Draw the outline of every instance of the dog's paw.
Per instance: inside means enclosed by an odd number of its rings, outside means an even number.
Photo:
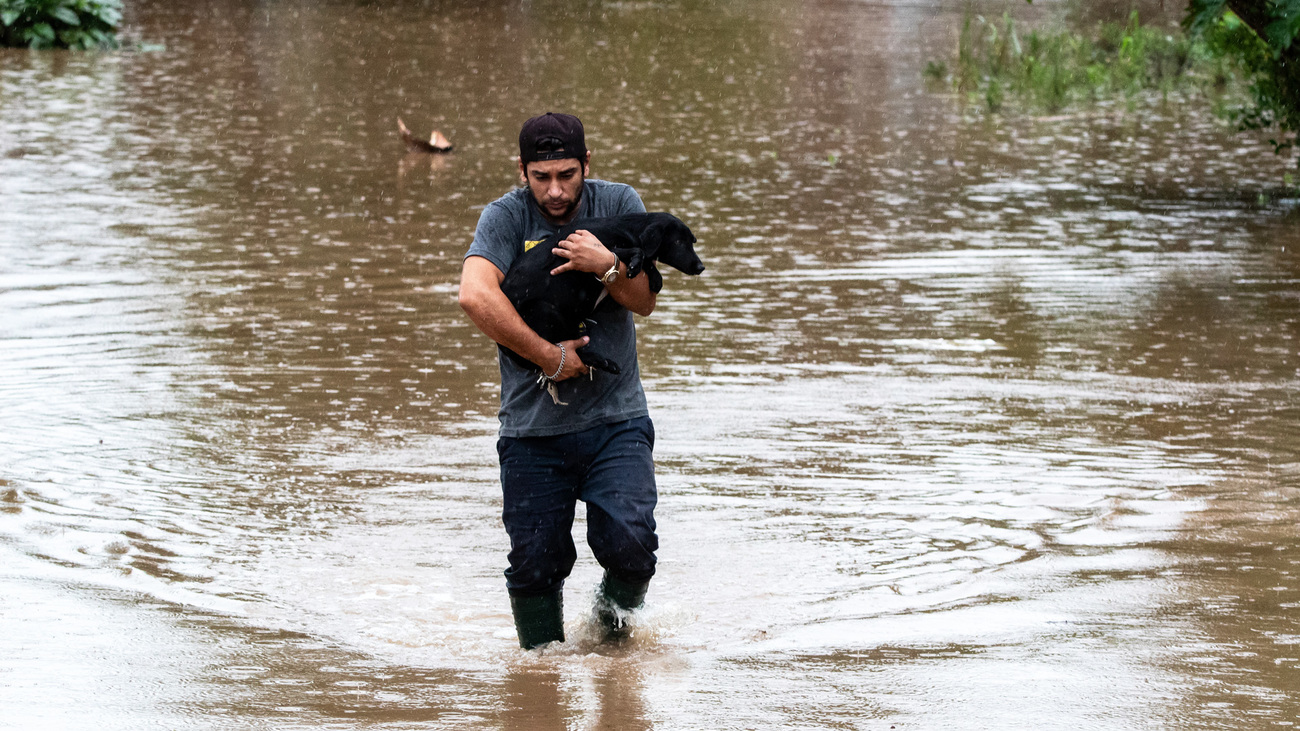
[[[621,248],[613,250],[617,257],[626,264],[627,268],[626,277],[633,278],[640,274],[645,264],[644,252],[636,248]]]
[[[621,374],[621,369],[617,362],[594,351],[592,351],[589,346],[576,350],[582,361],[588,368],[605,372],[615,375]]]

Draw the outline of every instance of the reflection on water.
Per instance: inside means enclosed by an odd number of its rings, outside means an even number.
[[[907,3],[513,3],[397,2],[378,5],[220,0],[202,5],[133,3],[128,34],[167,50],[102,54],[0,52],[0,585],[0,704],[11,727],[371,728],[1146,727],[1271,727],[1300,721],[1297,550],[1300,301],[1295,201],[1258,204],[1286,168],[1255,141],[1229,135],[1195,105],[1091,110],[1045,119],[982,120],[920,84],[920,69],[954,40],[961,7]],[[588,122],[595,175],[635,184],[651,208],[677,212],[696,229],[709,274],[672,279],[655,315],[639,322],[642,365],[659,436],[661,569],[628,645],[596,646],[588,614],[600,567],[584,556],[567,587],[568,644],[534,655],[517,651],[505,595],[494,438],[497,390],[494,351],[454,304],[460,261],[482,206],[514,183],[512,140],[523,117],[545,108],[574,110]],[[457,152],[436,158],[405,155],[395,118],[449,135]],[[1041,20],[1062,7],[1011,7]]]

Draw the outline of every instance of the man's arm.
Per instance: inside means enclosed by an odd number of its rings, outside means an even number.
[[[579,230],[557,244],[552,252],[569,260],[552,271],[552,275],[572,270],[584,271],[599,276],[607,272],[613,262],[617,265],[619,274],[613,283],[606,286],[610,296],[623,307],[641,316],[650,316],[657,303],[657,295],[649,289],[649,277],[643,271],[630,280],[626,275],[627,267],[591,233],[585,230]]]
[[[525,323],[501,289],[505,274],[487,259],[479,256],[469,256],[464,261],[458,299],[460,305],[477,327],[494,341],[536,364],[548,375],[555,372],[561,362],[561,348],[542,338]],[[559,381],[587,373],[588,369],[576,353],[576,349],[585,345],[588,339],[582,338],[563,342],[565,353],[562,370],[554,380]]]

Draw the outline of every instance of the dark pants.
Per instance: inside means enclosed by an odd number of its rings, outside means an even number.
[[[511,596],[535,596],[560,590],[576,561],[576,552],[571,533],[577,499],[587,503],[588,543],[598,562],[613,576],[633,584],[647,581],[654,575],[658,544],[653,513],[657,500],[652,454],[655,430],[648,416],[554,437],[501,438],[498,443],[504,503],[503,520],[510,539],[509,568],[504,572]]]

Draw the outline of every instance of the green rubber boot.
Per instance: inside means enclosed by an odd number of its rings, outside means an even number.
[[[629,612],[642,607],[648,588],[649,582],[633,583],[619,579],[606,572],[598,590],[597,602],[594,609],[598,622],[605,630],[607,638],[620,639],[627,636],[628,632],[627,618]]]
[[[530,597],[510,597],[512,611],[521,648],[532,649],[549,642],[558,641],[563,642],[565,638],[563,624],[562,593],[558,591],[552,594]]]

